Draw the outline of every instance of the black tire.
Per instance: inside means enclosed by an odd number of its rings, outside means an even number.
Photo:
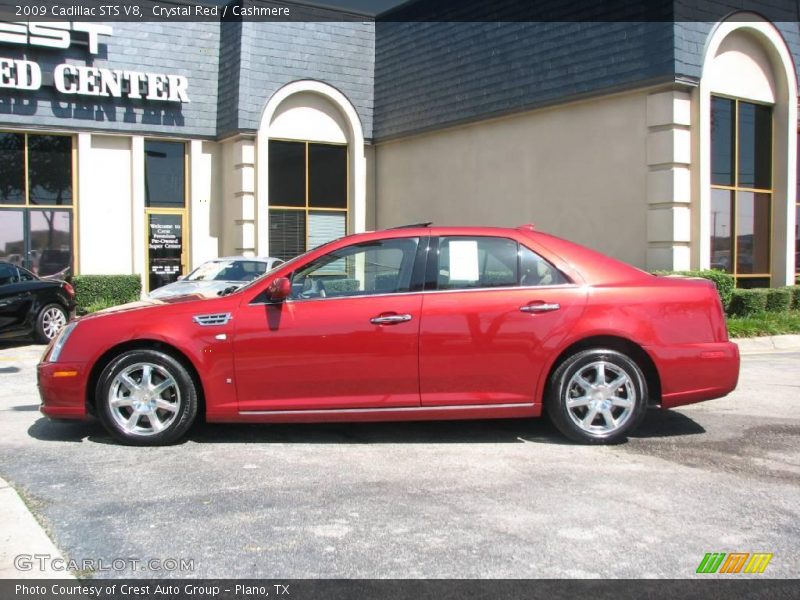
[[[63,306],[55,303],[44,305],[37,315],[35,326],[35,336],[37,341],[41,343],[47,344],[53,339],[68,321],[69,317]],[[60,327],[55,325],[60,322]]]
[[[193,379],[185,366],[173,356],[157,350],[138,349],[126,352],[118,356],[107,365],[100,376],[96,390],[96,406],[101,422],[115,439],[127,445],[144,446],[156,446],[172,444],[180,439],[189,429],[197,416],[198,406],[197,390]],[[161,391],[157,391],[161,386],[167,386]],[[170,405],[169,409],[161,408]]]
[[[545,401],[545,411],[556,428],[571,440],[586,444],[611,444],[621,441],[638,426],[646,413],[648,393],[646,380],[639,366],[629,356],[614,350],[598,348],[579,352],[565,359],[553,373],[548,383]],[[628,379],[622,380],[622,373]]]

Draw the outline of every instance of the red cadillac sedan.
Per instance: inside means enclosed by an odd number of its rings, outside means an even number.
[[[211,298],[192,296],[137,302],[73,320],[48,347],[37,369],[42,413],[56,419],[98,418],[119,442],[138,445],[163,445],[180,439],[200,414],[209,422],[319,422],[538,417],[544,412],[561,432],[576,442],[599,444],[618,441],[635,429],[650,406],[669,408],[724,396],[736,387],[739,370],[738,346],[729,342],[721,303],[712,284],[704,280],[654,276],[578,245],[524,226],[515,229],[480,227],[433,227],[424,224],[344,237],[299,256],[230,294]]]

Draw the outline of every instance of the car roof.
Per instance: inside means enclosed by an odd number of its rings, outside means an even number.
[[[211,259],[205,262],[216,262],[234,260],[242,260],[260,262],[267,262],[281,260],[281,259],[274,257],[258,257],[236,256],[227,256],[223,257],[219,257]]]
[[[537,230],[533,224],[526,224],[516,227],[472,226],[415,226],[387,229],[344,237],[350,242],[362,240],[367,241],[391,238],[457,235],[464,236],[493,236],[516,237],[522,236],[530,240],[543,249],[550,258],[558,258],[576,272],[589,284],[598,285],[637,281],[650,276],[636,267],[580,244]]]

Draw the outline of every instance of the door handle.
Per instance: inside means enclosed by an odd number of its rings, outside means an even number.
[[[538,303],[532,303],[522,306],[519,310],[526,313],[541,313],[555,311],[560,309],[560,304],[556,303],[548,303],[540,302]]]
[[[380,315],[376,317],[370,319],[370,323],[378,325],[387,325],[398,324],[404,322],[410,321],[412,319],[412,315],[408,314],[390,314],[388,315]]]

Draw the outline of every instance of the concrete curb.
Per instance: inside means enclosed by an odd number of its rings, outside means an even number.
[[[63,559],[62,555],[36,520],[16,491],[4,479],[0,478],[0,578],[5,579],[75,579],[69,571],[54,571],[50,565],[53,559]],[[30,570],[18,570],[15,565],[15,557],[21,555],[30,556]],[[32,555],[47,555],[46,568],[40,568],[40,563]]]
[[[742,355],[786,351],[800,351],[800,335],[794,334],[790,335],[785,335],[732,339],[737,344]]]

